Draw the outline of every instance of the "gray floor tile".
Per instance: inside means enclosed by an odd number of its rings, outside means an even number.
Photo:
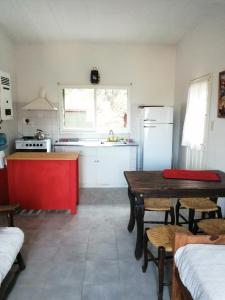
[[[106,242],[100,242],[102,243],[95,242],[91,242],[89,243],[88,244],[87,256],[87,260],[91,260],[95,261],[100,260],[98,261],[107,260],[117,260],[118,258],[118,251],[116,243]]]
[[[104,285],[84,285],[82,297],[82,300],[122,300],[122,289],[120,284],[106,284]]]
[[[37,216],[26,216],[16,215],[15,224],[24,230],[26,239],[23,249],[24,258],[27,266],[26,270],[21,273],[13,290],[9,297],[10,300],[45,299],[64,300],[128,300],[157,299],[157,271],[151,263],[144,275],[141,270],[142,260],[138,261],[134,258],[134,252],[136,233],[136,227],[132,233],[127,232],[127,226],[129,218],[129,202],[126,189],[82,189],[80,202],[77,215],[63,214],[41,214]],[[169,300],[169,290],[165,287],[164,299]]]
[[[157,297],[156,286],[151,284],[147,285],[139,283],[137,284],[124,283],[122,286],[122,290],[121,295],[122,300],[147,300],[145,299],[152,300],[157,300]]]
[[[35,286],[20,285],[21,286],[16,286],[11,292],[9,295],[8,300],[37,300],[44,299],[43,296],[43,286]]]
[[[54,300],[81,300],[81,298],[82,288],[78,286],[64,286],[59,284],[59,285],[52,286],[46,287],[43,290],[42,296],[43,298],[41,299]]]
[[[82,261],[86,260],[87,248],[87,243],[79,243],[79,241],[75,242],[77,243],[70,244],[70,246],[67,245],[69,244],[62,244],[59,246],[57,251],[53,259],[53,261],[57,264],[61,264],[65,261],[68,261],[73,262]]]
[[[119,260],[125,260],[134,261],[134,255],[135,243],[133,239],[134,238],[129,238],[129,233],[126,238],[124,235],[124,239],[117,239],[117,243],[118,253]]]
[[[156,269],[154,265],[150,263],[146,272],[147,273],[142,273],[142,261],[134,261],[131,259],[129,260],[125,260],[119,261],[120,279],[121,283],[129,283],[133,284],[142,283],[147,285],[151,283],[155,285],[157,277],[157,273]]]
[[[68,286],[72,287],[74,283],[75,284],[79,284],[83,282],[84,280],[85,273],[86,263],[85,261],[75,261],[71,262],[67,261],[62,261],[61,263],[57,264],[53,263],[51,268],[48,272],[45,279],[46,279],[46,287],[56,286],[60,284],[64,286]]]
[[[119,270],[118,261],[87,261],[86,265],[85,278],[84,283],[87,284],[95,284],[100,285],[108,283],[119,283]]]
[[[108,226],[104,226],[104,228],[103,228],[99,226],[99,227],[95,229],[91,228],[90,230],[89,237],[89,243],[93,243],[95,242],[100,244],[103,243],[116,244],[116,235],[114,230],[112,226],[106,227]]]
[[[61,244],[73,247],[73,246],[77,245],[77,243],[87,244],[88,243],[89,235],[90,230],[88,229],[82,229],[76,228],[76,226],[75,225],[73,230],[67,230],[67,232],[63,238],[61,240]]]
[[[24,246],[22,249],[22,251],[24,258],[27,263],[28,264],[33,261],[41,262],[46,261],[52,260],[54,257],[57,251],[57,247],[55,246],[51,246],[50,244],[50,247],[47,241],[45,245],[38,245],[37,243],[33,244],[25,245]]]
[[[38,285],[42,285],[45,283],[47,274],[52,267],[52,263],[51,261],[47,261],[43,262],[38,261],[36,262],[26,262],[26,269],[21,272],[17,280],[17,285],[29,285],[33,286]]]

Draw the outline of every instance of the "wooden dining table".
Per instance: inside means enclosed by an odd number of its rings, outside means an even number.
[[[163,178],[162,171],[125,171],[124,175],[128,184],[128,195],[130,202],[130,217],[128,225],[128,231],[132,232],[136,223],[137,229],[135,253],[136,259],[140,259],[142,255],[143,249],[144,214],[144,197],[153,198],[174,198],[209,197],[215,201],[216,201],[218,197],[225,197],[225,173],[217,170],[212,170],[218,173],[221,179],[221,182],[213,182],[188,180],[168,179]]]

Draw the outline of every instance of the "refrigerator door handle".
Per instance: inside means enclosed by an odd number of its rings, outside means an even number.
[[[156,128],[158,126],[144,126],[144,128]]]
[[[155,122],[158,120],[152,119],[144,119],[144,121]]]

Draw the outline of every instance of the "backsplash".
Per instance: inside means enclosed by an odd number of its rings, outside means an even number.
[[[61,138],[71,138],[90,139],[94,138],[95,139],[103,139],[107,138],[109,133],[83,132],[72,132],[64,133],[60,132],[60,122],[59,111],[31,111],[23,110],[22,107],[27,103],[18,103],[16,108],[17,112],[17,116],[18,130],[17,137],[19,138],[23,136],[34,136],[37,129],[43,130],[46,135],[46,137],[51,138],[53,143]],[[124,133],[122,134],[118,134],[119,137],[130,138],[130,133]],[[30,120],[27,124],[26,119]],[[53,104],[58,106],[55,103]]]

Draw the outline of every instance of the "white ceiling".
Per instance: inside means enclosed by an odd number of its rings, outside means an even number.
[[[173,44],[178,42],[183,36],[211,13],[217,11],[224,11],[225,16],[225,0],[0,0],[0,27],[3,27],[16,43],[33,42],[84,41],[119,42],[142,43],[160,43]]]

